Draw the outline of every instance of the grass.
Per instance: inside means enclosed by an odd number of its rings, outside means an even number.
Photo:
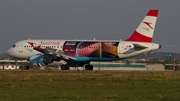
[[[37,71],[0,71],[0,101],[51,101],[109,101],[150,101],[179,101],[180,99],[179,92],[180,94],[180,72],[133,72],[111,71]]]

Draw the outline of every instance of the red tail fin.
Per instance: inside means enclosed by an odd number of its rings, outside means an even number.
[[[144,42],[152,42],[152,40],[155,28],[157,16],[158,16],[158,10],[150,10],[145,17],[136,30],[132,35],[130,35],[132,36],[125,41],[129,41]]]

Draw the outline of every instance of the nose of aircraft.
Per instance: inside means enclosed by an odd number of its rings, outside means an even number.
[[[13,50],[11,49],[12,48],[8,49],[7,54],[12,57],[14,56],[12,56]]]
[[[19,55],[17,51],[16,53],[16,50],[14,48],[10,48],[7,52],[8,55],[13,58],[19,58],[17,56]]]

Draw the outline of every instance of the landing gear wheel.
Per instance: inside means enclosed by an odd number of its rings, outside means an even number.
[[[61,70],[69,70],[69,66],[67,65],[62,64],[61,66]]]
[[[85,70],[93,70],[93,66],[91,65],[86,65],[85,68]]]
[[[29,70],[29,66],[27,65],[25,65],[24,68],[25,70]]]

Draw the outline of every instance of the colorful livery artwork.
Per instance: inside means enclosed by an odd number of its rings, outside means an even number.
[[[85,57],[110,57],[115,58],[113,57],[118,57],[118,52],[117,54],[118,46],[119,42],[105,42],[95,41],[91,42],[85,41],[66,41],[63,46],[63,48],[64,54],[72,56]]]

